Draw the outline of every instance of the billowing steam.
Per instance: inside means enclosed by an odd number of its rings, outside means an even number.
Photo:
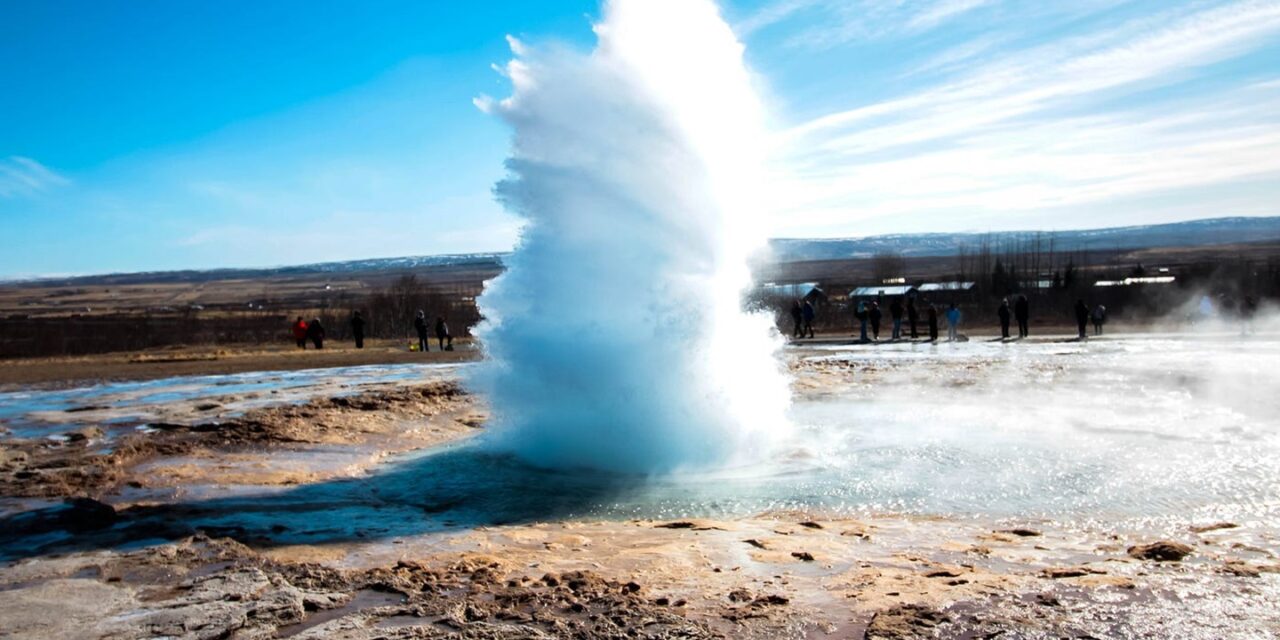
[[[491,282],[479,302],[487,321],[478,329],[489,357],[474,381],[489,395],[494,413],[491,443],[538,465],[649,473],[724,464],[763,450],[784,424],[790,393],[775,354],[780,345],[767,317],[743,314],[740,294],[751,284],[745,258],[763,241],[759,195],[763,114],[742,59],[743,49],[710,0],[608,0],[595,30],[599,45],[589,54],[556,49],[531,49],[512,39],[515,58],[506,68],[515,92],[506,100],[477,102],[515,129],[508,178],[496,187],[503,204],[526,221],[520,244],[502,276]]]

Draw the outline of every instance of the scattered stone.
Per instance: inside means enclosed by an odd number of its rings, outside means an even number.
[[[932,637],[937,627],[951,621],[947,615],[935,609],[923,605],[910,604],[896,606],[877,612],[872,618],[863,636],[868,640],[900,640],[925,636]]]
[[[1042,593],[1035,596],[1035,600],[1036,604],[1043,606],[1056,607],[1061,606],[1060,600],[1050,594]]]
[[[728,594],[728,599],[733,602],[750,602],[753,598],[753,594],[749,591],[745,589],[735,589]]]
[[[763,596],[761,596],[752,601],[752,606],[778,606],[787,605],[789,602],[789,598],[785,596],[774,594]]]
[[[209,402],[210,403],[204,403],[198,404],[195,408],[199,411],[210,411],[222,408],[221,404]]]
[[[756,539],[747,539],[742,541],[758,549],[767,550],[768,548],[765,543]]]
[[[1169,541],[1158,541],[1150,544],[1133,546],[1127,549],[1127,555],[1137,559],[1161,562],[1177,562],[1194,552],[1193,548],[1185,544]]]
[[[685,521],[677,521],[675,522],[664,523],[655,525],[655,528],[674,529],[692,529],[696,527],[696,523]]]
[[[925,577],[930,578],[954,578],[959,577],[960,574],[946,569],[940,569],[925,573]]]
[[[804,522],[800,522],[799,526],[805,527],[807,528],[820,530],[825,528],[821,524],[811,521],[806,521]]]
[[[1239,577],[1244,577],[1255,578],[1260,577],[1262,571],[1260,567],[1241,561],[1228,561],[1219,571],[1222,573]]]
[[[802,551],[800,552],[792,552],[791,556],[805,562],[813,562],[815,559],[811,553]]]

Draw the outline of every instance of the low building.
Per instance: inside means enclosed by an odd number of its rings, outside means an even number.
[[[890,285],[875,285],[858,287],[849,292],[849,300],[865,299],[888,298],[906,296],[910,295],[917,290],[915,286],[904,284],[894,284]]]
[[[785,284],[767,283],[757,286],[757,293],[761,298],[799,299],[812,301],[825,300],[826,296],[817,282],[807,282],[805,283],[789,283]]]

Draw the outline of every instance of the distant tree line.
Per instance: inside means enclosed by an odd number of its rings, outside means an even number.
[[[188,309],[169,313],[138,313],[0,318],[0,358],[79,355],[152,349],[181,345],[265,344],[290,341],[291,322],[299,315],[308,321],[319,318],[330,340],[345,341],[351,339],[350,319],[358,309],[366,321],[366,338],[406,339],[414,335],[413,321],[417,311],[422,309],[433,327],[436,316],[444,316],[454,337],[467,336],[481,317],[474,300],[482,285],[435,287],[411,275],[405,275],[366,296],[344,296],[332,301],[322,301],[320,308],[295,309],[273,308],[229,312]]]

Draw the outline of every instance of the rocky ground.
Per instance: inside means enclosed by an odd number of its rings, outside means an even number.
[[[66,417],[65,438],[0,438],[0,556],[0,638],[322,639],[485,638],[1265,638],[1280,635],[1280,554],[1273,522],[1186,522],[1171,528],[1126,531],[1029,519],[1014,521],[876,514],[856,519],[815,512],[770,512],[739,519],[601,521],[569,517],[537,521],[299,540],[291,535],[298,515],[263,513],[258,527],[221,526],[193,516],[210,492],[276,491],[368,476],[392,456],[467,437],[481,430],[487,409],[450,379],[417,384],[392,384],[248,410],[210,420],[220,409],[187,404],[171,407],[147,431],[107,437],[90,407]],[[795,364],[798,392],[818,396],[897,376],[896,365],[818,360]],[[966,384],[964,371],[949,371],[942,383]]]

